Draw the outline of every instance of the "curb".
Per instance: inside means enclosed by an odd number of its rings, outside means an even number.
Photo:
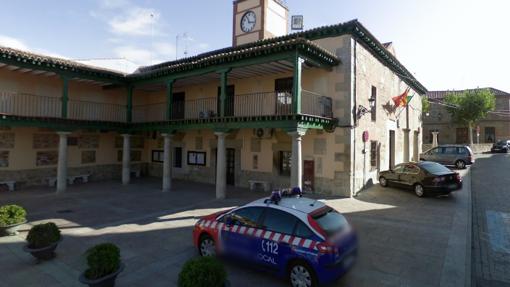
[[[471,178],[471,169],[470,167],[464,177],[464,185],[463,189],[455,194],[459,204],[456,207],[450,234],[448,241],[448,245],[440,277],[440,286],[464,286],[471,287],[471,255],[472,233],[472,201]]]

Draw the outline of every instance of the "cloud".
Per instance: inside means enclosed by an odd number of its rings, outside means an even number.
[[[132,46],[121,46],[114,49],[114,53],[119,57],[121,58],[125,58],[139,65],[145,65],[150,64],[151,60],[153,56],[150,50]]]
[[[159,34],[159,31],[155,27],[160,17],[160,13],[154,9],[148,8],[133,7],[129,9],[124,13],[120,15],[116,16],[108,22],[110,29],[110,31],[116,34],[121,35],[148,36],[153,34]]]
[[[26,44],[22,41],[18,39],[11,37],[3,35],[0,35],[0,46],[8,47],[12,48],[26,51],[30,51],[30,50]]]
[[[100,6],[105,9],[114,9],[121,8],[125,7],[129,5],[129,2],[126,0],[104,0],[100,1]]]

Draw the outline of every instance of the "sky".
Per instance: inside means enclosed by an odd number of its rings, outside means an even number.
[[[124,71],[129,71],[137,67],[197,54],[211,50],[230,46],[232,41],[232,0],[91,0],[75,1],[53,0],[38,1],[19,0],[2,2],[3,13],[0,19],[0,45],[76,60],[88,59],[90,63],[107,66]],[[509,0],[351,0],[286,0],[291,15],[304,15],[305,29],[357,19],[382,42],[393,42],[399,59],[428,90],[446,90],[483,87],[492,87],[510,92],[510,57],[508,53],[510,46],[508,12],[510,8]]]

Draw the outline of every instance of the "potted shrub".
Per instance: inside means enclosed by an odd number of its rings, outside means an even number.
[[[25,209],[17,205],[5,205],[0,207],[0,235],[14,235],[18,234],[18,230],[20,226],[26,222],[26,213]]]
[[[214,257],[208,256],[204,256],[187,261],[179,274],[178,281],[178,287],[220,287],[229,286],[227,279],[226,280],[227,274],[223,265],[219,260]]]
[[[59,228],[52,222],[42,224],[38,224],[32,227],[29,232],[26,238],[27,244],[23,247],[24,251],[28,252],[38,259],[43,260],[49,260],[55,256],[55,249],[62,239]]]
[[[99,244],[87,250],[86,256],[88,268],[79,278],[80,282],[91,287],[111,287],[115,286],[115,281],[117,276],[124,269],[124,265],[120,260],[120,251],[118,247],[111,243],[102,243],[104,244]]]

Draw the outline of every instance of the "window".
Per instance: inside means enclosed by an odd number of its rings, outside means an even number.
[[[393,169],[394,172],[397,173],[402,173],[404,170],[405,165],[404,164],[400,164],[396,166]]]
[[[296,223],[297,219],[296,217],[286,212],[272,208],[267,208],[265,213],[264,220],[262,225],[265,229],[276,232],[287,234],[292,234]]]
[[[348,223],[344,216],[339,213],[333,209],[330,209],[325,212],[317,215],[313,217],[313,218],[324,231],[330,236],[340,231],[348,225]]]
[[[469,154],[468,150],[466,148],[462,147],[457,147],[457,154],[465,155]]]
[[[300,220],[298,220],[294,234],[295,236],[303,238],[311,238],[314,234],[310,229],[310,228]]]
[[[457,148],[455,147],[447,147],[443,148],[443,154],[457,154]]]
[[[279,169],[280,175],[286,176],[290,176],[291,170],[291,152],[287,151],[280,151],[279,154]]]
[[[152,154],[151,158],[152,162],[156,162],[161,163],[164,161],[164,151],[162,150],[152,150]]]
[[[206,164],[206,152],[200,152],[192,151],[188,151],[188,159],[187,164],[190,165],[205,166]]]
[[[484,139],[485,143],[495,143],[496,139],[495,134],[495,127],[485,127],[484,132]]]
[[[370,106],[372,107],[371,112],[371,119],[372,121],[376,121],[377,99],[377,88],[374,86],[372,86],[371,91],[371,98],[369,99],[373,99],[373,103]]]
[[[232,224],[251,227],[258,227],[258,225],[259,219],[264,209],[260,207],[249,207],[245,208],[242,208],[237,210],[233,212],[226,216],[231,220]]]
[[[376,169],[377,167],[377,157],[378,153],[377,152],[377,148],[378,142],[376,141],[371,141],[370,146],[370,164],[372,169]]]
[[[174,153],[173,162],[173,166],[177,168],[182,168],[182,147],[174,147]]]
[[[411,165],[407,165],[404,170],[404,173],[411,174],[417,174],[421,171],[420,170],[417,166],[410,164]]]
[[[277,114],[287,114],[291,112],[292,104],[293,77],[285,78],[275,79],[275,90],[277,106],[276,105]]]

